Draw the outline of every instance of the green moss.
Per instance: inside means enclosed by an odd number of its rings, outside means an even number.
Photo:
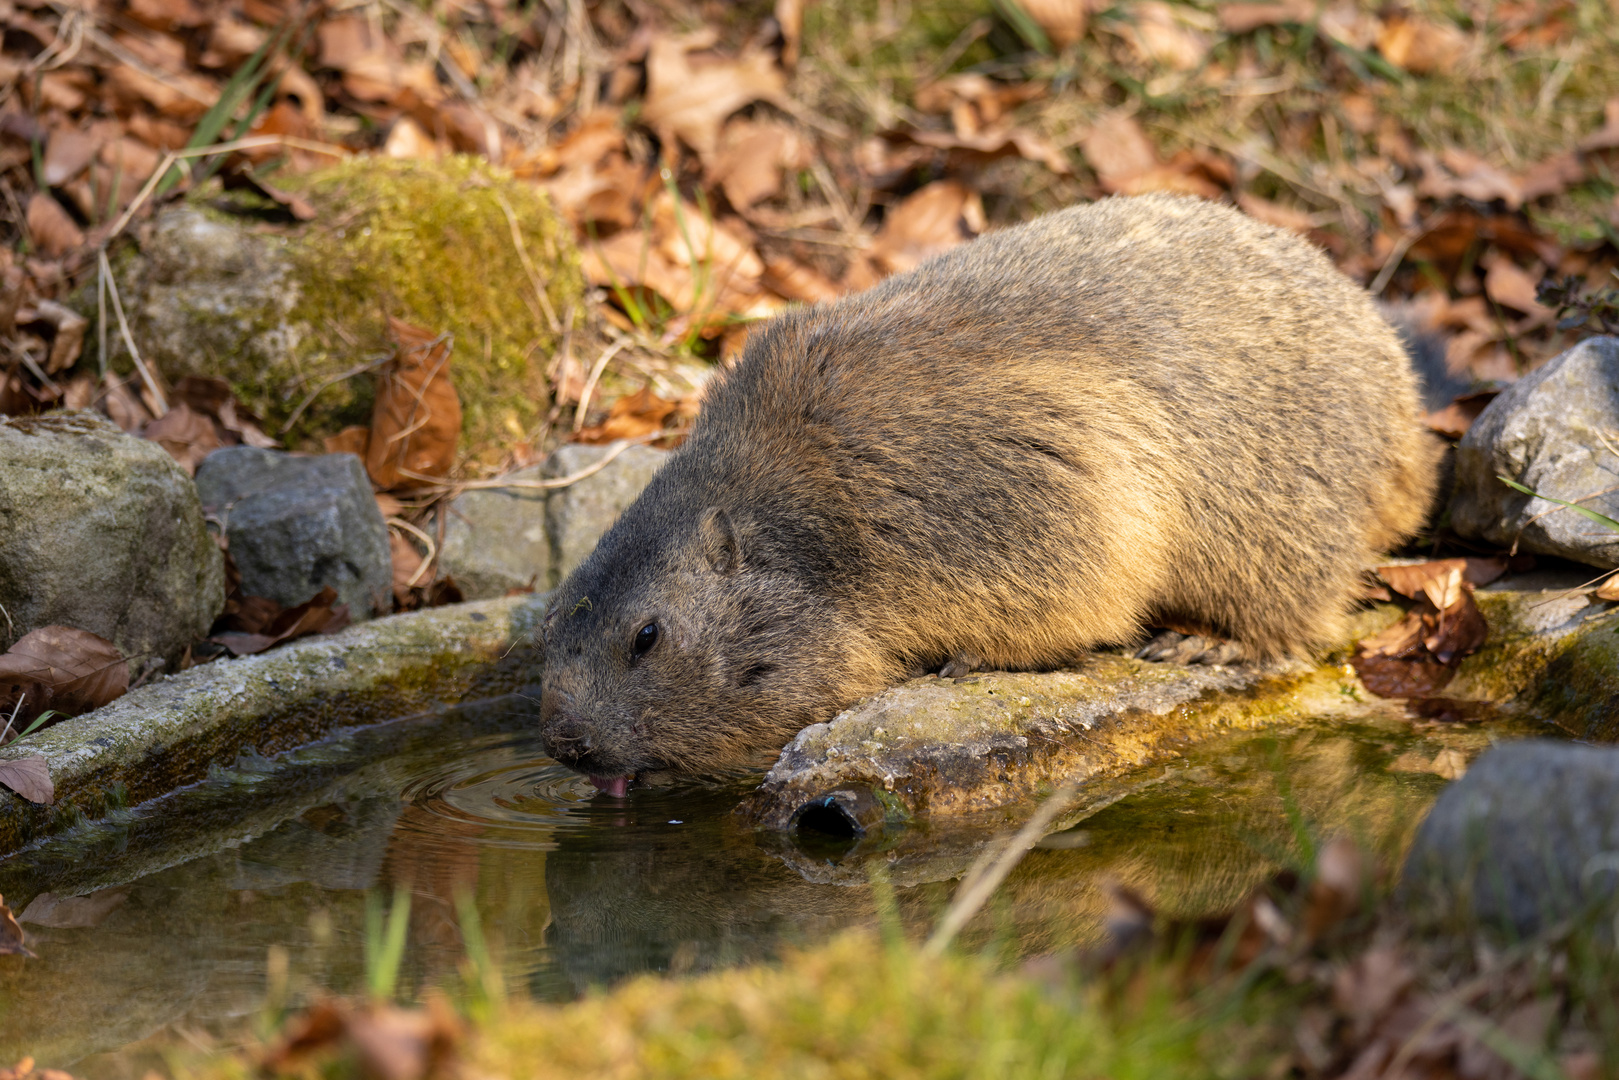
[[[543,371],[560,339],[550,320],[581,319],[583,281],[571,237],[542,192],[477,159],[462,156],[434,164],[361,157],[291,182],[317,208],[317,218],[290,248],[300,289],[291,317],[310,328],[303,350],[306,377],[318,370],[336,375],[385,350],[387,314],[454,336],[453,373],[463,406],[463,447],[527,435],[543,413],[549,395]],[[296,439],[370,421],[370,383],[353,378],[325,391],[289,435]],[[543,304],[536,297],[513,234],[513,220],[546,293]],[[275,411],[289,414],[291,402],[281,401]]]
[[[138,248],[117,252],[113,269],[140,349],[171,382],[187,374],[222,376],[274,434],[295,449],[319,449],[322,437],[371,419],[375,380],[357,370],[392,351],[386,333],[388,315],[454,337],[451,370],[463,407],[462,450],[467,452],[530,435],[549,403],[545,369],[558,346],[562,321],[582,322],[584,284],[571,234],[541,191],[478,159],[459,156],[433,163],[359,157],[328,169],[280,180],[315,207],[315,220],[285,233],[267,232],[242,215],[224,213],[201,200],[166,211]],[[134,367],[112,327],[113,367],[127,375]],[[513,222],[545,295],[540,303],[513,235]],[[78,302],[82,310],[97,311],[93,285]],[[320,391],[287,432],[282,429],[317,387]]]

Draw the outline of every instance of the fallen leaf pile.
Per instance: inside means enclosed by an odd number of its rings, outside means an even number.
[[[1374,636],[1362,640],[1351,662],[1367,689],[1381,697],[1430,697],[1451,681],[1462,659],[1480,649],[1487,639],[1488,626],[1473,597],[1473,588],[1489,583],[1508,571],[1507,558],[1456,558],[1411,565],[1381,566],[1375,572],[1391,591],[1416,603],[1402,619]]]
[[[1379,882],[1373,861],[1348,840],[1340,837],[1321,847],[1308,880],[1283,871],[1227,914],[1191,921],[1163,917],[1138,895],[1112,886],[1107,944],[1078,960],[1081,969],[1106,971],[1125,1000],[1168,967],[1184,994],[1230,976],[1248,980],[1268,971],[1296,988],[1302,1004],[1290,1046],[1283,1045],[1268,1074],[1361,1080],[1402,1077],[1442,1080],[1505,1080],[1538,1073],[1524,1066],[1538,1058],[1570,1079],[1601,1076],[1602,1062],[1567,1009],[1571,981],[1566,957],[1556,960],[1556,938],[1533,941],[1505,951],[1479,944],[1478,957],[1457,961],[1454,943],[1418,941],[1389,909],[1368,903],[1388,888]],[[1067,963],[1044,957],[1028,964],[1030,972],[1046,979],[1067,977]]]
[[[84,381],[86,318],[63,303],[97,266],[97,247],[166,197],[211,183],[252,190],[299,222],[315,212],[254,169],[282,160],[293,169],[354,152],[413,158],[477,153],[544,188],[576,227],[608,320],[656,347],[734,354],[751,319],[867,286],[981,232],[991,222],[1024,219],[1042,207],[1113,193],[1171,190],[1224,201],[1324,245],[1346,271],[1391,298],[1421,294],[1425,322],[1450,337],[1450,367],[1483,380],[1508,379],[1564,342],[1535,287],[1551,273],[1602,286],[1616,263],[1614,206],[1591,209],[1619,155],[1619,84],[1605,107],[1592,83],[1612,34],[1579,39],[1569,0],[1469,0],[1455,17],[1280,0],[1219,3],[1209,10],[1151,0],[1007,0],[996,19],[965,20],[949,49],[893,67],[870,50],[911,30],[784,1],[761,24],[675,3],[667,13],[453,1],[363,8],[289,0],[236,0],[203,8],[187,0],[102,0],[71,8],[11,0],[0,70],[0,185],[17,216],[6,228],[0,327],[14,358],[0,385],[0,411],[21,412],[62,404],[147,408],[157,438],[191,468],[216,440],[253,440],[152,372],[132,387]],[[384,380],[377,422],[387,428],[366,457],[381,486],[444,473],[443,433],[456,419],[416,341],[398,359],[427,364],[415,376],[398,364]],[[1547,73],[1532,96],[1477,103],[1477,86],[1507,86],[1505,70],[1541,64]],[[1482,107],[1516,135],[1467,138],[1476,129],[1426,110],[1431,99],[1461,115]],[[165,153],[249,140],[236,154],[192,158],[159,176]],[[580,402],[578,363],[552,364],[557,404]],[[1465,409],[1443,421],[1448,435],[1470,420]]]

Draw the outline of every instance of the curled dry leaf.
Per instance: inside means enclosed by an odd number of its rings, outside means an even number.
[[[365,464],[373,483],[383,490],[406,490],[436,482],[449,474],[460,433],[462,409],[450,375],[451,338],[447,333],[438,335],[390,316],[389,331],[396,344],[396,353],[381,372]]]
[[[1397,15],[1386,22],[1377,36],[1378,51],[1391,63],[1414,74],[1447,73],[1456,67],[1468,49],[1470,38],[1453,24],[1411,16]]]
[[[72,309],[54,301],[41,299],[34,304],[34,311],[37,318],[51,325],[55,332],[45,370],[47,374],[54,375],[72,366],[80,357],[89,320]]]
[[[1484,287],[1486,295],[1495,303],[1537,318],[1550,319],[1554,313],[1537,301],[1537,279],[1518,266],[1508,257],[1497,252],[1483,259],[1486,269]]]
[[[29,200],[26,212],[26,221],[30,241],[36,249],[53,258],[58,258],[82,246],[85,240],[84,233],[57,201],[45,192],[36,192]]]
[[[654,394],[649,384],[635,394],[622,396],[609,409],[608,415],[601,424],[581,430],[574,435],[574,441],[591,444],[604,444],[619,440],[640,438],[657,432],[669,426],[672,417],[683,414],[688,418],[695,414],[695,402],[684,399],[671,402]]]
[[[1463,436],[1489,403],[1500,393],[1496,390],[1488,390],[1459,396],[1444,408],[1427,414],[1424,419],[1425,425],[1430,429],[1450,439],[1459,439]]]
[[[1608,576],[1593,593],[1596,599],[1610,602],[1619,601],[1619,576]]]
[[[773,255],[766,258],[763,283],[774,292],[790,300],[812,303],[834,300],[843,293],[842,287],[816,270],[784,255]]]
[[[715,153],[721,125],[731,114],[754,101],[768,101],[785,106],[786,77],[767,53],[749,52],[734,60],[691,55],[712,45],[716,35],[706,32],[682,37],[660,35],[654,38],[646,54],[647,88],[642,117],[648,126],[665,135],[678,137],[707,163]]]
[[[812,149],[807,140],[791,127],[776,121],[736,120],[727,125],[707,175],[710,182],[719,182],[731,206],[741,212],[761,201],[779,193],[784,169],[806,169],[812,162]]]
[[[1461,659],[1482,647],[1487,638],[1488,626],[1471,593],[1475,584],[1491,582],[1507,569],[1505,559],[1453,559],[1410,566],[1378,568],[1378,574],[1393,590],[1420,601],[1401,621],[1359,643],[1359,650],[1351,662],[1369,691],[1383,697],[1418,697],[1431,695],[1449,683]]]
[[[0,760],[0,784],[10,789],[23,798],[36,804],[49,805],[54,801],[54,787],[50,777],[47,759],[39,754],[20,758]]]
[[[884,274],[900,273],[913,269],[927,259],[967,241],[984,230],[986,222],[980,197],[977,192],[958,181],[942,180],[925,185],[889,211],[867,256]]]
[[[336,604],[337,594],[330,586],[325,586],[316,596],[299,605],[277,611],[262,632],[226,631],[212,635],[209,640],[224,647],[235,656],[256,654],[278,644],[308,635],[335,633],[349,625],[348,605]],[[241,618],[266,614],[274,602],[256,597],[244,597],[244,610],[237,615]]]
[[[144,438],[159,443],[189,475],[194,476],[198,467],[209,454],[222,446],[214,421],[207,416],[190,408],[185,402],[176,403],[164,416],[149,423],[142,432]]]
[[[35,955],[26,947],[23,931],[9,908],[0,896],[0,955],[20,955],[34,959]]]
[[[124,657],[112,643],[91,632],[53,624],[33,631],[20,638],[0,659],[0,709],[9,718],[17,708],[14,723],[20,729],[48,709],[71,716],[98,708],[121,696],[128,689],[129,673]]]

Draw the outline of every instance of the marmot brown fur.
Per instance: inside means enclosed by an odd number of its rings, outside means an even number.
[[[1098,645],[1140,643],[1147,627],[1192,626],[1229,640],[1252,658],[1303,651],[1335,640],[1370,560],[1420,527],[1433,493],[1438,444],[1421,427],[1417,384],[1399,340],[1365,293],[1302,239],[1210,202],[1154,194],[1078,206],[982,238],[855,296],[782,314],[751,337],[739,365],[713,380],[691,435],[555,595],[546,626],[541,724],[548,752],[617,794],[640,771],[707,771],[752,759],[881,687],[930,671],[1052,668]]]

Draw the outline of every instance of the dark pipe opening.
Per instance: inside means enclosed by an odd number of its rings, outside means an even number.
[[[865,829],[855,818],[834,796],[829,795],[806,804],[796,814],[795,828],[801,835],[807,831],[834,838],[857,838],[865,834]]]
[[[792,827],[797,847],[807,855],[834,863],[841,861],[859,842],[866,830],[849,810],[833,795],[828,795],[804,804],[794,815]]]

